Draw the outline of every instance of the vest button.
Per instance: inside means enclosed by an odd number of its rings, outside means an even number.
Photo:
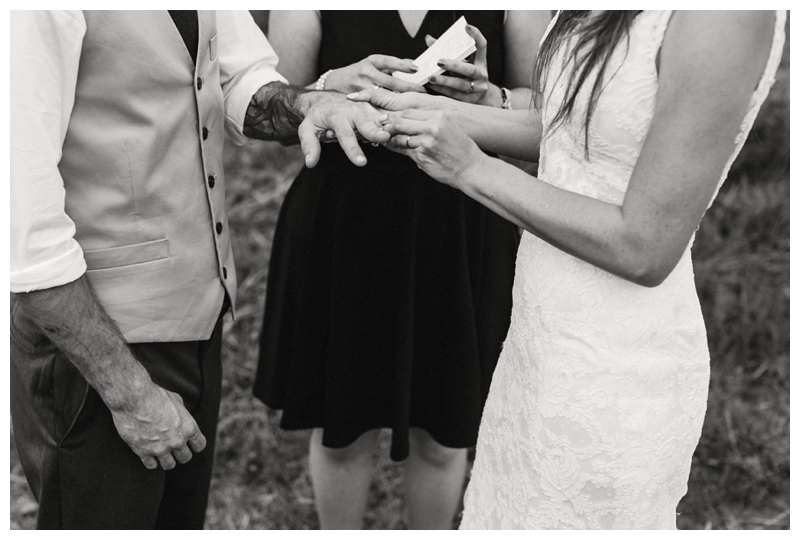
[[[209,132],[208,128],[204,127],[202,129],[202,136],[203,140],[206,140],[208,138]]]
[[[215,184],[215,177],[214,175],[210,175],[209,177],[208,175],[208,184],[210,188],[214,188]]]
[[[223,278],[226,279],[227,279],[227,271],[226,267],[223,267]]]
[[[197,88],[198,91],[202,89],[203,83],[203,79],[202,77],[198,77],[196,82]]]
[[[221,222],[217,222],[216,225],[216,232],[219,234],[221,234],[223,229],[223,226]]]

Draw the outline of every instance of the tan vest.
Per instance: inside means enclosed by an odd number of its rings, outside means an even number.
[[[76,222],[76,238],[84,251],[89,276],[102,304],[130,342],[188,341],[208,338],[218,317],[225,292],[235,301],[236,277],[225,210],[223,163],[224,112],[216,44],[216,20],[214,11],[199,11],[199,42],[196,66],[167,11],[85,11],[87,31],[84,39],[74,104],[59,166],[65,185],[67,214]]]

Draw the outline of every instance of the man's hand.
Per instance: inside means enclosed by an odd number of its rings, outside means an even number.
[[[369,104],[349,102],[343,94],[327,91],[319,92],[275,82],[264,85],[254,94],[248,107],[244,121],[243,132],[248,137],[266,140],[290,140],[298,136],[305,156],[307,166],[312,167],[318,162],[320,151],[320,139],[337,140],[354,165],[364,166],[366,159],[358,144],[358,137],[373,143],[380,144],[389,140],[389,135],[381,129],[381,122],[386,118]]]
[[[348,101],[343,94],[332,92],[313,92],[302,96],[303,101],[307,102],[305,118],[297,130],[302,150],[305,156],[306,166],[313,167],[317,164],[321,151],[320,140],[329,138],[332,133],[347,156],[357,166],[366,165],[366,159],[359,145],[358,139],[361,138],[375,144],[383,144],[389,140],[389,134],[383,130],[382,125],[387,116],[368,104]]]
[[[142,460],[146,467],[155,468],[159,464],[166,469],[174,468],[175,462],[184,463],[193,457],[190,450],[199,452],[206,446],[206,440],[179,396],[156,385],[140,362],[134,357],[118,328],[99,302],[86,275],[75,281],[61,286],[16,295],[25,311],[76,367],[109,408],[120,436]]]
[[[113,419],[119,435],[139,457],[147,469],[156,469],[159,465],[166,470],[173,469],[177,463],[187,463],[192,457],[192,452],[200,452],[206,447],[206,440],[193,418],[186,409],[180,396],[151,383],[147,387],[142,396],[131,406],[111,409]]]

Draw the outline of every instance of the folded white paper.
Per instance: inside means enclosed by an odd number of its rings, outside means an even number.
[[[408,82],[423,85],[427,83],[431,77],[443,73],[445,70],[436,64],[441,60],[463,60],[476,50],[475,40],[466,33],[465,27],[467,23],[463,15],[425,51],[418,58],[414,60],[414,64],[420,69],[415,73],[408,73],[396,71],[391,75]]]

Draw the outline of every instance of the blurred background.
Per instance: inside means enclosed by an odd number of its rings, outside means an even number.
[[[787,20],[787,38],[778,78],[730,175],[698,231],[693,251],[696,281],[706,323],[711,354],[711,379],[708,408],[702,437],[694,456],[688,492],[679,506],[679,529],[788,529],[790,520],[789,493],[789,94],[789,24]],[[228,209],[239,282],[237,321],[226,318],[223,351],[224,375],[215,472],[206,525],[210,529],[319,529],[307,467],[308,431],[286,432],[278,429],[279,413],[270,411],[251,395],[266,285],[266,277],[274,228],[284,195],[303,164],[299,147],[283,147],[276,143],[257,142],[247,147],[225,146]],[[364,527],[371,529],[405,529],[401,466],[388,459],[388,434],[376,450],[375,471]],[[28,489],[11,434],[10,512],[12,529],[34,529],[37,505]],[[268,11],[251,11],[258,25],[267,33]]]

